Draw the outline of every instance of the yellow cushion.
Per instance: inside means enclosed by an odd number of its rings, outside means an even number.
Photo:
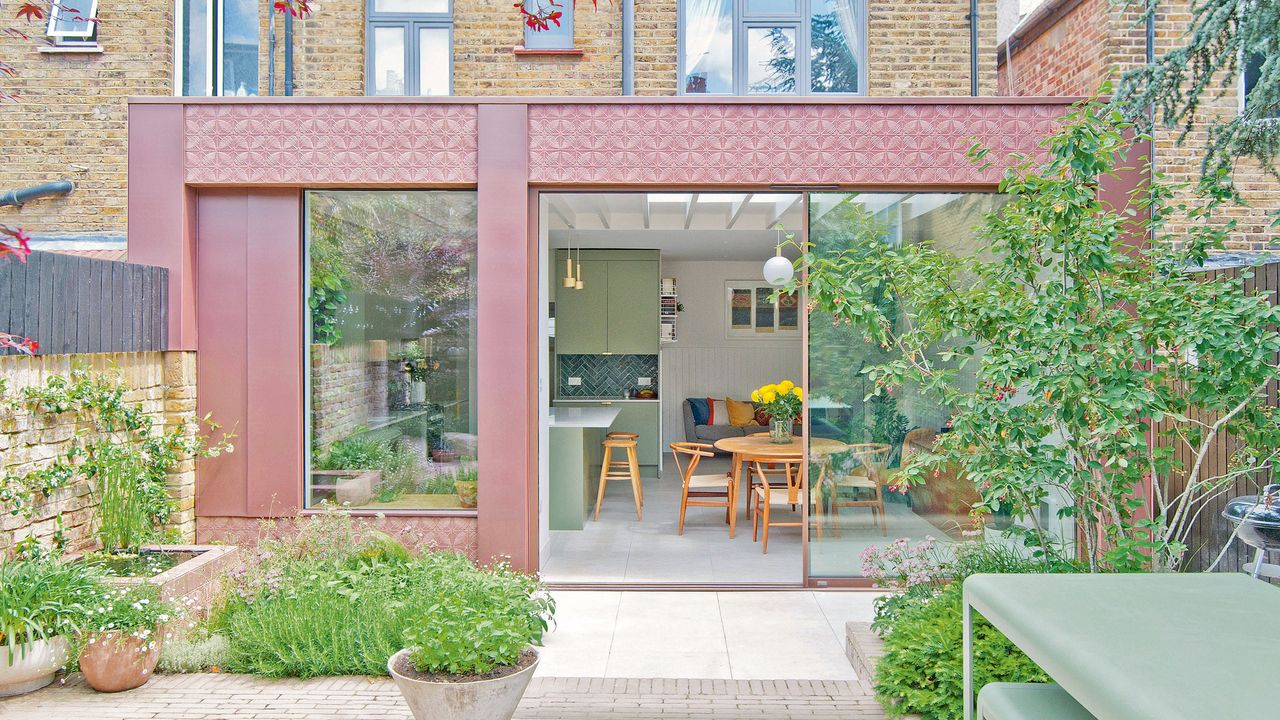
[[[733,399],[726,399],[728,409],[730,424],[736,427],[743,427],[754,423],[755,415],[755,408],[753,404],[749,402],[738,401]]]

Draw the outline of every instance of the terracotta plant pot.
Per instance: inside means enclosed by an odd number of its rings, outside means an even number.
[[[450,463],[455,462],[458,458],[458,453],[447,449],[433,449],[431,452],[431,457],[435,462],[444,463]]]
[[[127,635],[122,636],[114,631],[94,635],[81,653],[79,662],[81,671],[89,685],[99,692],[118,692],[140,687],[150,679],[158,661],[160,652],[160,641],[156,633],[145,639]],[[145,647],[150,642],[151,648]]]
[[[420,680],[402,675],[395,668],[398,660],[409,653],[407,649],[394,654],[388,661],[388,670],[406,701],[415,720],[510,720],[514,713],[537,667],[537,659],[527,667],[505,676],[468,682],[436,682]]]
[[[459,504],[464,508],[473,508],[477,507],[477,483],[474,481],[455,481],[455,487],[459,500]]]
[[[59,636],[44,640],[40,640],[13,647],[11,656],[8,645],[0,645],[0,697],[18,695],[34,691],[47,686],[53,679],[57,670],[65,664],[69,654],[67,641]]]

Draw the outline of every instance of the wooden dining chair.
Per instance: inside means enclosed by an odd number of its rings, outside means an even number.
[[[669,445],[678,471],[682,479],[682,491],[679,513],[678,534],[683,535],[687,506],[720,507],[725,509],[725,522],[728,523],[735,506],[734,486],[731,473],[697,475],[696,470],[702,458],[714,456],[713,446],[705,443],[687,442],[674,442]],[[731,523],[730,528],[730,538],[734,536],[733,528]],[[681,461],[681,456],[685,456],[684,462]]]
[[[799,527],[803,526],[803,520],[789,521],[775,521],[771,519],[771,509],[777,506],[794,508],[804,502],[803,477],[803,457],[796,456],[783,458],[772,457],[767,460],[752,461],[752,469],[758,481],[752,491],[752,508],[753,542],[760,538],[759,529],[763,524],[762,554],[766,554],[770,528],[782,526]],[[786,487],[773,487],[763,467],[768,463],[783,465],[787,482]]]
[[[846,473],[831,473],[825,489],[830,493],[827,516],[834,523],[838,520],[839,508],[854,508],[865,507],[871,510],[873,524],[879,524],[882,534],[887,535],[883,486],[886,480],[885,470],[892,446],[882,443],[859,443],[850,445],[847,451],[857,460],[857,467]],[[841,490],[857,493],[864,490],[870,491],[871,498],[853,499],[842,499]]]

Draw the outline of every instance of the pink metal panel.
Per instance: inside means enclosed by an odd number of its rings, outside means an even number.
[[[295,514],[300,506],[303,463],[301,237],[301,193],[294,189],[206,189],[199,191],[197,222],[199,284],[196,305],[201,332],[197,358],[198,411],[213,413],[214,419],[237,434],[235,453],[201,462],[197,499],[197,515],[268,517]]]
[[[537,261],[528,238],[526,107],[519,105],[485,105],[479,111],[478,257],[477,262],[478,319],[478,457],[480,477],[478,504],[478,558],[484,562],[496,556],[509,556],[515,566],[529,570],[536,567],[536,525],[530,530],[537,496],[536,419],[537,379],[535,319],[534,306]]]
[[[194,350],[197,342],[194,298],[195,254],[188,197],[183,184],[183,155],[184,145],[182,107],[178,105],[129,105],[128,132],[131,139],[147,138],[145,142],[130,142],[128,146],[129,207],[128,220],[128,249],[131,262],[163,266],[169,269],[169,350]]]
[[[1039,142],[1056,127],[1065,107],[1059,103],[1003,105],[960,102],[953,104],[664,104],[541,104],[529,106],[530,182],[537,183],[632,185],[761,185],[795,183],[838,183],[844,185],[994,184],[1000,177],[1002,161],[1011,153],[1037,153]],[[997,166],[983,172],[965,156],[972,137],[992,148]]]
[[[202,331],[197,348],[197,412],[201,415],[212,413],[214,420],[237,434],[234,453],[199,461],[197,473],[196,515],[245,515],[247,510],[248,482],[248,454],[244,448],[250,440],[248,423],[247,364],[249,341],[245,328],[248,305],[246,268],[248,249],[244,241],[248,219],[245,189],[202,190],[198,195],[196,231],[199,242],[197,250],[198,287],[203,292],[195,306],[197,320]]]
[[[456,185],[476,183],[476,106],[452,104],[399,104],[375,105],[356,102],[275,105],[246,103],[184,105],[186,182],[200,184],[253,185],[260,184],[303,184],[312,186],[366,184]]]
[[[247,309],[244,331],[248,339],[247,369],[246,448],[249,475],[247,513],[256,517],[271,517],[295,514],[302,505],[304,461],[303,429],[305,425],[303,398],[304,369],[302,225],[302,197],[299,189],[250,189],[246,204],[247,220],[243,242],[248,249],[246,268]],[[211,290],[207,302],[218,303],[216,289]]]

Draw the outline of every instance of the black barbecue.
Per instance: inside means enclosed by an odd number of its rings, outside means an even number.
[[[1264,487],[1261,494],[1242,496],[1229,500],[1222,514],[1237,527],[1237,535],[1244,542],[1257,550],[1254,562],[1245,567],[1255,576],[1280,577],[1280,566],[1264,564],[1267,551],[1280,551],[1280,484],[1272,484]]]

